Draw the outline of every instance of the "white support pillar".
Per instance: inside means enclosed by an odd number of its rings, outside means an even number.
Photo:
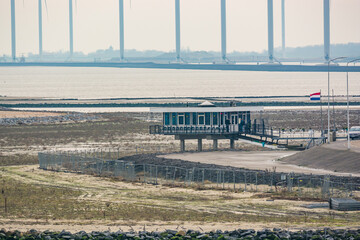
[[[227,49],[226,51],[226,0],[221,0],[221,55],[223,61],[225,61],[227,60],[226,53]]]
[[[198,139],[198,151],[201,152],[202,150],[202,139]]]
[[[323,2],[324,8],[324,57],[325,61],[329,61],[330,57],[330,11],[329,0],[324,0],[324,4]]]
[[[230,148],[231,150],[235,149],[235,140],[234,139],[230,139]]]
[[[268,0],[268,48],[269,62],[273,62],[273,51],[274,47],[273,40],[273,0]]]
[[[16,59],[16,32],[15,23],[15,0],[11,0],[11,32],[12,54],[12,58],[14,62]]]
[[[218,150],[218,139],[213,139],[213,150]]]
[[[42,0],[38,0],[38,13],[39,29],[39,56],[42,56],[43,49],[42,34]]]
[[[176,59],[179,63],[181,59],[180,53],[181,49],[180,34],[180,0],[175,0],[175,20],[176,28],[175,32],[176,38]]]
[[[180,139],[180,150],[181,152],[185,152],[185,139]]]
[[[123,61],[124,59],[124,11],[123,0],[119,0],[119,21],[120,39],[120,61]]]
[[[71,0],[69,0],[69,29],[70,45],[70,56],[74,55],[73,54],[73,1]]]
[[[285,47],[286,49],[285,40],[285,0],[282,0],[281,5],[282,25],[282,56],[285,57]]]

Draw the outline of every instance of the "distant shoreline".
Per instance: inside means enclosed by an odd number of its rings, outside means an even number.
[[[226,64],[216,64],[206,63],[202,64],[172,63],[139,62],[138,62],[1,62],[0,67],[76,67],[94,67],[117,68],[121,68],[166,69],[200,70],[211,70],[234,71],[265,71],[272,72],[270,71],[283,72],[356,72],[360,72],[360,66],[348,66],[320,64],[318,65],[285,65],[273,63],[251,64],[234,64],[230,63]]]
[[[133,108],[138,107],[142,108],[159,107],[193,107],[198,105],[198,103],[24,103],[6,104],[0,103],[0,107],[9,108],[128,108],[126,107]],[[327,106],[327,102],[318,103],[308,102],[241,102],[236,104],[238,106],[253,106],[276,107],[314,107],[322,105],[323,106]],[[347,106],[346,102],[331,102],[331,106]],[[360,101],[350,102],[349,105],[352,106],[360,106]],[[230,104],[227,102],[223,102],[215,104],[218,106],[227,106]]]

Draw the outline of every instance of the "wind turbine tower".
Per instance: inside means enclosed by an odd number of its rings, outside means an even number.
[[[325,61],[329,61],[330,57],[330,11],[329,0],[324,0],[324,4],[323,2],[324,8],[324,55]]]
[[[180,34],[180,0],[175,0],[175,18],[176,28],[175,32],[176,36],[176,56],[177,62],[180,62],[181,58],[180,53],[181,49]]]
[[[273,0],[268,0],[268,50],[269,62],[273,62],[273,50],[274,46],[273,41]]]
[[[286,49],[285,44],[285,0],[282,0],[281,4],[281,8],[282,22],[282,54],[284,58],[285,56],[285,47]]]
[[[221,0],[221,53],[222,59],[223,61],[227,61],[226,52],[226,0]]]
[[[12,49],[12,58],[14,62],[16,59],[16,44],[15,21],[15,0],[11,0],[11,31]]]
[[[119,19],[120,37],[120,61],[123,61],[124,59],[124,9],[123,0],[119,0]]]
[[[69,0],[69,28],[70,44],[70,58],[73,54],[73,1],[71,0]]]
[[[39,54],[40,58],[42,56],[43,48],[42,43],[43,45],[42,38],[42,0],[38,0],[38,12],[39,28]]]

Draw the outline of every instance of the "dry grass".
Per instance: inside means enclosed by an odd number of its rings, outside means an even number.
[[[110,142],[115,140],[119,137],[131,133],[135,134],[147,132],[149,124],[144,121],[126,117],[120,115],[107,120],[92,122],[87,122],[63,124],[59,124],[16,126],[0,126],[0,146],[30,146],[34,145],[47,146],[54,146],[60,144],[65,144],[71,142],[78,142],[99,141]]]
[[[35,155],[26,154],[22,154],[6,155],[2,155],[0,152],[0,166],[22,165],[33,164],[37,164],[38,162],[38,157]]]
[[[295,226],[299,224],[318,226],[356,225],[360,220],[359,213],[336,213],[325,209],[317,210],[312,210],[300,208],[304,201],[277,200],[273,202],[265,201],[270,196],[260,196],[254,197],[254,193],[233,193],[222,190],[199,190],[188,188],[174,188],[163,186],[144,185],[137,183],[127,183],[116,180],[78,174],[43,171],[38,169],[34,166],[24,166],[22,167],[3,167],[0,173],[1,191],[4,191],[0,196],[0,221],[4,222],[8,219],[17,220],[37,219],[41,221],[60,221],[64,222],[71,221],[80,224],[84,221],[95,220],[133,222],[143,221],[148,222],[203,222],[204,224],[230,222],[236,223],[243,222],[258,224],[274,223]],[[8,201],[5,212],[5,197]]]
[[[270,196],[262,196],[254,198],[254,193],[244,192],[233,193],[227,190],[207,190],[199,186],[191,188],[145,185],[138,183],[127,183],[114,179],[108,179],[92,176],[69,173],[52,172],[39,170],[37,165],[29,166],[3,167],[0,171],[0,198],[0,223],[10,225],[12,221],[25,222],[32,220],[43,222],[60,221],[64,223],[89,224],[93,221],[118,222],[128,223],[144,221],[148,223],[163,222],[200,222],[204,224],[223,223],[247,223],[253,225],[275,223],[282,226],[355,226],[360,222],[360,215],[356,213],[337,213],[324,209],[310,210],[299,207],[306,202],[296,199],[277,199],[273,202],[266,201]],[[0,155],[0,165],[24,164],[33,163],[38,160],[34,152],[73,143],[78,144],[102,146],[115,146],[121,141],[121,147],[132,149],[137,143],[147,147],[156,142],[160,145],[163,141],[170,146],[174,146],[174,141],[164,138],[147,135],[149,122],[132,118],[118,114],[98,122],[4,127],[0,127],[0,149],[8,153]]]
[[[114,149],[121,149],[119,157],[127,156],[133,154],[146,153],[151,148],[153,151],[172,152],[179,150],[179,141],[174,140],[174,136],[150,135],[148,129],[149,125],[155,123],[149,123],[145,116],[141,116],[137,113],[109,113],[107,114],[100,114],[102,121],[95,121],[75,123],[32,125],[6,126],[0,126],[0,166],[27,164],[32,164],[36,163],[35,158],[38,151],[51,150],[69,151],[80,150],[87,151],[111,148]],[[249,150],[258,150],[258,147],[247,144],[238,143],[237,148]],[[186,146],[187,150],[196,150],[197,144],[196,140],[188,140]],[[211,141],[204,140],[203,150],[212,149]],[[229,148],[228,141],[224,144],[220,140],[219,147]]]
[[[27,164],[33,164],[37,162],[36,157],[38,151],[49,150],[64,146],[70,148],[75,148],[82,144],[84,148],[92,145],[97,147],[108,146],[118,147],[119,140],[130,134],[134,135],[139,134],[147,133],[149,123],[142,120],[132,118],[118,114],[114,114],[104,120],[95,122],[88,122],[61,124],[31,125],[7,126],[0,126],[0,166]],[[126,144],[125,139],[123,144]]]

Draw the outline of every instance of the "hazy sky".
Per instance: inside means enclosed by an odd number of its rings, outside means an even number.
[[[174,51],[175,47],[175,15],[174,0],[124,0],[125,8],[125,49]],[[119,50],[119,35],[118,0],[76,0],[74,4],[74,51],[82,51],[86,53],[112,46]],[[227,40],[228,52],[235,51],[261,51],[267,49],[267,0],[227,0]],[[181,8],[181,45],[183,49],[220,51],[220,0],[180,0]],[[323,0],[286,0],[286,46],[293,47],[319,44],[323,44]],[[44,51],[69,51],[69,31],[68,0],[47,0],[47,12],[43,1],[43,45]],[[337,43],[360,42],[360,0],[331,0],[331,43]],[[38,0],[16,0],[16,19],[17,53],[38,52]],[[10,0],[0,0],[0,54],[11,54]],[[274,35],[275,47],[281,46],[281,0],[274,0]]]

